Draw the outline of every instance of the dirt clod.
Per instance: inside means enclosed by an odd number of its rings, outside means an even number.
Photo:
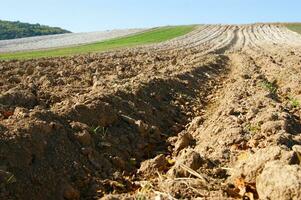
[[[266,164],[262,172],[256,179],[256,186],[260,199],[269,199],[290,200],[288,199],[296,200],[301,198],[301,167],[297,165],[289,165],[284,163],[280,161],[271,161]]]
[[[91,143],[92,139],[90,133],[86,130],[84,130],[84,131],[76,133],[75,136],[76,139],[84,146],[89,146]]]
[[[180,133],[176,142],[174,145],[174,150],[175,152],[179,152],[183,149],[187,147],[193,143],[193,139],[190,133],[186,132],[181,132],[183,133]]]
[[[0,95],[0,104],[6,105],[9,106],[21,106],[27,108],[33,108],[36,104],[37,106],[37,99],[36,97],[31,91],[27,90],[21,90],[17,88],[14,88],[7,91]]]
[[[268,161],[279,160],[283,161],[285,163],[290,163],[290,162],[293,158],[293,152],[290,152],[279,147],[275,147],[271,146],[273,147],[268,147],[264,149],[259,150],[254,154],[247,153],[242,157],[240,157],[234,170],[232,175],[233,179],[237,178],[242,177],[248,182],[255,182],[256,177],[260,174],[265,165]]]
[[[155,175],[156,175],[157,172],[162,172],[167,169],[167,168],[169,164],[167,160],[165,155],[161,154],[152,159],[148,160],[145,161],[141,163],[141,166],[138,171],[138,174],[142,174],[145,176],[151,177]]]
[[[70,185],[66,185],[64,188],[64,190],[63,195],[66,200],[79,200],[80,198],[80,193],[74,188]]]
[[[182,151],[176,161],[174,165],[167,173],[170,177],[187,177],[191,175],[188,171],[183,168],[182,165],[184,165],[193,170],[198,170],[204,163],[205,165],[205,160],[202,158],[200,154],[191,149],[187,149]]]

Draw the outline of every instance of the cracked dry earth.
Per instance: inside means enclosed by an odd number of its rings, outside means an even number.
[[[65,199],[69,200],[88,199],[233,199],[301,199],[301,109],[301,36],[281,26],[264,24],[242,26],[212,25],[199,26],[191,33],[164,43],[103,53],[62,58],[49,58],[25,61],[0,61],[0,67],[0,182],[0,199]]]

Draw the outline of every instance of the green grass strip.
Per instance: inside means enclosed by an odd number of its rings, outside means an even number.
[[[298,33],[301,34],[301,23],[291,23],[289,24],[285,24],[285,26],[289,29]]]
[[[193,24],[188,26],[172,26],[156,28],[145,32],[133,35],[104,41],[95,43],[77,46],[46,50],[28,51],[22,52],[8,53],[0,54],[0,60],[25,59],[29,59],[45,57],[56,57],[72,55],[89,53],[106,51],[114,49],[150,44],[163,42],[186,34],[192,31],[195,27]]]

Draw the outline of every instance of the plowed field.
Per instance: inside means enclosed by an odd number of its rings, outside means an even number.
[[[202,25],[185,35],[162,43],[95,54],[56,58],[45,58],[22,61],[0,61],[0,199],[28,199],[32,200],[51,199],[240,199],[301,199],[301,36],[279,25],[256,24],[239,26],[229,25]]]

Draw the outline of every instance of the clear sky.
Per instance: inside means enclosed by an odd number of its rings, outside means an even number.
[[[7,20],[18,20],[23,22],[38,23],[53,26],[58,26],[76,32],[92,31],[122,28],[128,28],[149,27],[165,25],[190,24],[215,23],[233,23],[238,24],[242,23],[265,22],[301,22],[301,0],[0,0],[0,19]]]

